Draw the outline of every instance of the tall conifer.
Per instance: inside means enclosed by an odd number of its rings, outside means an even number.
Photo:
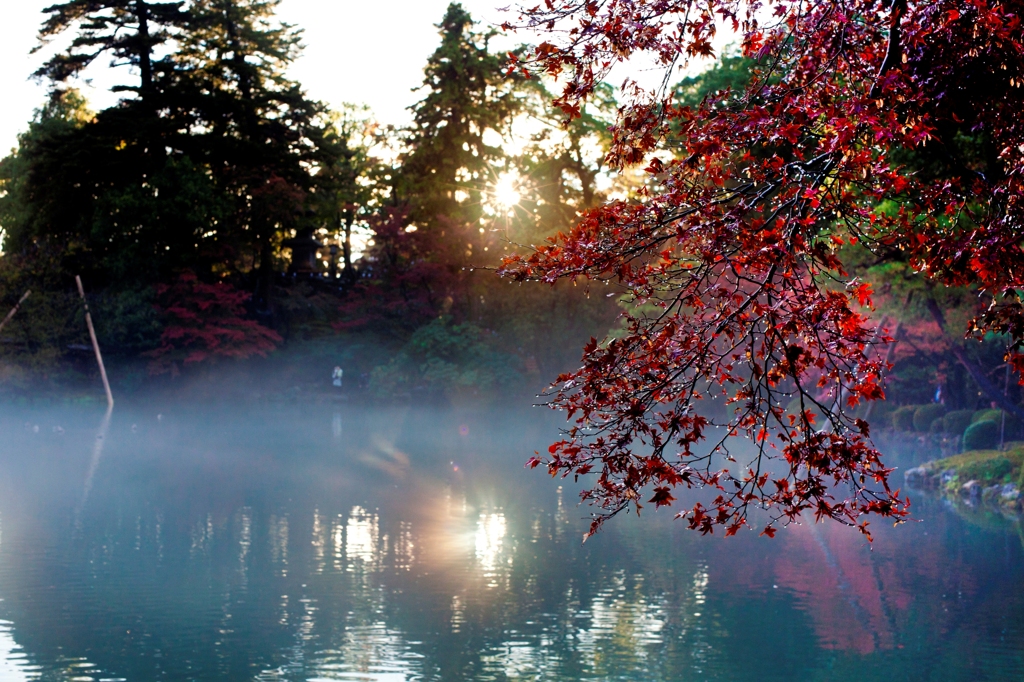
[[[413,208],[412,218],[429,225],[444,217],[465,223],[478,222],[485,194],[507,162],[505,152],[495,143],[506,132],[513,117],[522,107],[522,94],[516,90],[516,82],[505,75],[505,56],[491,53],[488,45],[494,31],[478,32],[469,13],[458,3],[451,3],[438,27],[442,43],[428,60],[422,90],[426,95],[413,107],[414,123],[408,140],[409,148],[400,176],[399,193]]]
[[[127,65],[135,68],[140,76],[138,86],[122,85],[116,89],[137,91],[143,98],[151,93],[162,58],[155,55],[156,49],[176,37],[189,19],[181,1],[117,0],[71,0],[49,6],[44,10],[49,16],[40,30],[40,50],[53,38],[70,30],[75,30],[76,34],[67,49],[52,56],[34,75],[62,83],[78,75],[104,53],[110,55],[113,65]]]

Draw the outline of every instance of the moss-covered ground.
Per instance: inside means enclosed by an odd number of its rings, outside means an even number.
[[[994,503],[1005,509],[1021,510],[1021,500],[1020,490],[1024,490],[1024,442],[1009,443],[1004,450],[975,450],[932,461],[907,472],[907,481],[910,486],[937,489],[947,496]]]

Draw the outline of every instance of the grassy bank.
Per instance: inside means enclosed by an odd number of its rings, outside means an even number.
[[[936,490],[944,495],[973,502],[983,502],[997,505],[1005,509],[1021,511],[1021,491],[1024,487],[1024,442],[1008,443],[1005,450],[973,450],[945,458],[932,461],[907,471],[905,476],[908,487]]]

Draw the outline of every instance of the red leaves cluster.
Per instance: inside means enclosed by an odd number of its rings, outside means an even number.
[[[245,305],[251,297],[249,293],[238,290],[223,281],[211,284],[202,283],[193,272],[184,272],[173,285],[159,285],[157,291],[160,301],[158,309],[167,319],[159,347],[148,354],[154,359],[150,366],[152,373],[169,372],[176,363],[190,365],[218,358],[246,359],[255,355],[265,356],[282,342],[282,338],[274,331],[247,317]]]
[[[866,528],[866,514],[902,518],[908,505],[888,486],[888,471],[868,438],[868,425],[852,414],[861,401],[883,398],[881,361],[872,346],[887,342],[858,310],[871,307],[871,289],[848,274],[840,256],[844,244],[861,244],[881,258],[903,258],[940,286],[974,286],[993,302],[976,322],[976,332],[1008,331],[1020,350],[1024,319],[1017,287],[1024,285],[1024,40],[1022,0],[911,2],[907,0],[779,0],[769,9],[757,0],[614,0],[558,0],[524,12],[522,22],[534,28],[562,31],[564,43],[546,42],[531,64],[565,83],[556,104],[571,116],[615,63],[638,53],[652,55],[669,70],[681,59],[710,54],[711,39],[722,22],[740,33],[745,54],[758,64],[743,97],[710,96],[694,111],[656,93],[639,93],[619,113],[610,160],[619,167],[644,162],[657,183],[641,201],[613,203],[584,215],[569,234],[560,235],[528,257],[507,259],[502,271],[515,279],[589,278],[624,285],[638,304],[623,337],[586,347],[583,368],[560,378],[550,401],[576,421],[545,462],[553,475],[599,474],[584,497],[600,506],[592,531],[609,515],[634,507],[653,489],[652,504],[669,504],[675,486],[701,487],[714,497],[683,513],[692,528],[706,533],[721,525],[730,534],[747,524],[751,506],[768,510],[767,535],[806,512]],[[979,134],[994,151],[983,169],[963,162],[950,150],[962,134]],[[750,436],[758,452],[738,466],[727,445],[737,435]],[[700,416],[711,399],[729,405],[713,419]],[[929,159],[923,170],[905,164],[914,154]]]

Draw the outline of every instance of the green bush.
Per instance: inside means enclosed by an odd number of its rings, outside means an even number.
[[[944,433],[944,422],[942,417],[934,419],[929,428],[929,432],[935,434],[940,434]]]
[[[509,386],[520,378],[519,361],[515,356],[496,349],[494,334],[471,324],[452,324],[446,320],[437,319],[417,329],[398,355],[387,364],[374,369],[370,378],[370,391],[381,398],[391,397],[398,393],[416,389],[449,395],[466,391],[472,394],[492,392]]]
[[[971,410],[955,410],[946,414],[943,418],[942,430],[946,433],[961,436],[971,423],[974,412]]]
[[[971,426],[967,428],[963,436],[963,447],[964,451],[993,449],[997,446],[999,437],[999,426],[995,421],[987,420],[983,420],[972,424]]]
[[[987,409],[974,412],[972,416],[971,423],[977,423],[981,421],[994,421],[998,423],[1001,415],[1001,410],[997,409]]]
[[[1004,436],[1006,440],[1014,440],[1021,432],[1021,422],[1013,415],[1006,413],[999,409],[989,409],[976,412],[972,418],[972,423],[975,423],[986,420],[994,421],[998,427],[1003,428],[1003,416],[1005,413],[1005,432]]]
[[[914,413],[913,418],[913,428],[918,432],[928,432],[934,421],[941,418],[945,413],[945,406],[937,403],[921,405]]]
[[[0,363],[11,369],[4,372],[4,383],[26,388],[43,375],[53,376],[61,371],[62,360],[66,357],[68,344],[89,344],[80,300],[77,296],[65,291],[47,291],[35,289],[4,329],[0,352]],[[7,295],[7,286],[0,285],[5,294],[0,300],[0,316],[5,315],[16,302],[22,292],[16,290]]]
[[[146,287],[118,292],[105,292],[90,299],[90,305],[98,338],[103,348],[104,353],[134,356],[150,351],[158,346],[163,328],[156,307],[156,292],[153,288]]]
[[[874,404],[874,408],[872,410],[872,417],[880,421],[885,420],[889,422],[892,412],[899,407],[893,402],[884,400],[879,400],[869,404]]]
[[[392,398],[408,391],[411,378],[411,371],[407,368],[408,358],[403,354],[399,354],[388,363],[374,368],[371,372],[369,382],[369,388],[372,394],[379,398]]]
[[[892,425],[895,430],[900,431],[913,431],[914,427],[914,415],[919,406],[908,405],[897,408],[892,414]]]

